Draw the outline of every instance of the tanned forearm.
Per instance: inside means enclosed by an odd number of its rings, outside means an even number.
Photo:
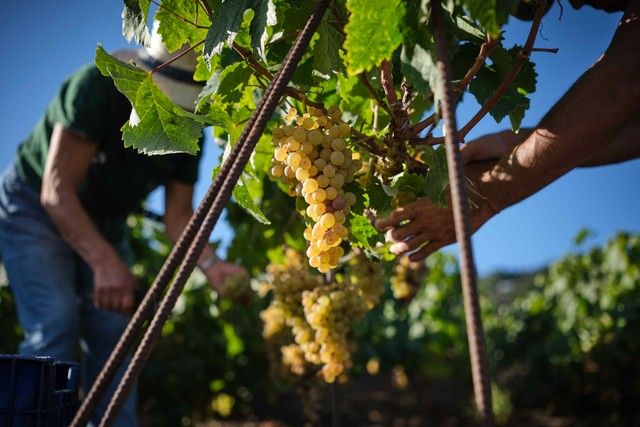
[[[624,157],[613,142],[624,138],[623,128],[635,117],[640,100],[640,57],[634,53],[640,50],[640,25],[637,18],[627,13],[620,26],[606,54],[578,80],[526,139],[488,171],[482,174],[478,180],[479,192],[486,196],[492,210],[500,210],[512,205],[531,195],[574,168],[582,165],[597,164]],[[639,1],[634,1],[630,7],[637,14]]]
[[[77,194],[77,186],[84,175],[95,150],[95,146],[83,140],[80,136],[72,134],[57,124],[53,132],[51,146],[42,182],[41,197],[41,203],[58,229],[65,241],[72,247],[87,264],[93,268],[109,259],[118,257],[114,247],[105,240],[98,231],[81,203]],[[72,148],[61,148],[68,145]]]
[[[74,190],[58,186],[50,181],[42,188],[41,203],[60,232],[63,238],[79,255],[87,264],[93,268],[108,258],[117,256],[114,248],[100,234],[87,214]]]

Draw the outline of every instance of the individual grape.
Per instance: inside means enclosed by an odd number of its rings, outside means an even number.
[[[314,120],[312,118],[308,117],[304,117],[302,121],[302,126],[306,129],[312,129],[315,125],[316,124]]]
[[[287,159],[287,164],[292,167],[295,167],[299,165],[301,160],[301,156],[297,152],[293,152],[288,154]]]
[[[346,137],[350,134],[351,130],[349,125],[346,123],[343,122],[338,125],[339,127],[339,133],[341,137]]]
[[[308,134],[307,139],[312,145],[316,146],[321,144],[324,138],[324,135],[321,130],[317,129],[313,129],[315,130],[311,130]]]
[[[298,181],[303,181],[309,178],[309,174],[308,170],[301,167],[296,170],[295,176]]]
[[[337,196],[338,192],[336,188],[332,186],[331,187],[327,187],[325,191],[326,191],[326,199],[329,200],[334,200]]]
[[[330,156],[330,160],[333,165],[339,166],[343,164],[345,160],[344,154],[340,151],[333,151]]]
[[[327,162],[331,161],[331,156],[333,152],[330,148],[323,148],[320,153],[320,158],[321,158]]]
[[[330,178],[330,185],[336,189],[341,188],[344,184],[344,178],[342,174],[337,174]]]
[[[323,170],[327,163],[324,159],[320,158],[314,160],[314,167],[315,165],[318,169],[319,170]]]
[[[332,204],[333,208],[339,211],[344,210],[347,205],[346,201],[344,196],[337,196],[332,202]]]
[[[290,166],[286,166],[284,169],[284,175],[288,178],[295,178],[295,169]]]
[[[275,149],[274,156],[275,160],[282,162],[283,161],[287,158],[287,152],[286,148],[282,147],[279,147]]]
[[[341,151],[345,149],[346,145],[346,141],[342,138],[337,138],[333,139],[331,144],[331,148],[336,151]]]
[[[323,168],[323,173],[326,177],[330,178],[335,175],[336,171],[336,167],[332,164],[326,164]]]
[[[315,179],[311,178],[304,180],[303,184],[303,188],[305,192],[314,192],[318,187],[318,183]]]
[[[308,157],[304,156],[303,156],[300,161],[300,165],[299,163],[300,168],[304,169],[308,169],[311,167],[312,163],[310,159]]]
[[[270,170],[272,176],[277,178],[283,176],[284,172],[284,167],[283,169],[282,165],[276,164],[271,168],[271,172]]]
[[[288,150],[290,152],[296,151],[300,149],[301,145],[293,136],[292,137],[288,137],[285,141],[285,146]]]
[[[320,219],[319,218],[318,224],[321,224],[323,228],[327,229],[331,227],[335,224],[335,219],[333,215],[334,214],[328,213],[324,213]]]
[[[340,135],[340,130],[339,126],[335,126],[335,125],[328,129],[328,135],[331,139],[332,140],[339,137]]]
[[[300,143],[304,142],[306,140],[307,134],[304,128],[298,127],[296,127],[293,132],[292,135],[295,140]]]
[[[330,181],[328,177],[325,176],[327,175],[322,174],[318,176],[317,177],[318,186],[321,188],[325,188],[329,185]]]

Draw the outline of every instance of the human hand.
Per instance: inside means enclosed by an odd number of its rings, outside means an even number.
[[[455,230],[450,200],[448,200],[447,208],[443,208],[427,199],[423,198],[396,209],[386,218],[376,220],[374,225],[380,231],[386,231],[386,240],[392,243],[391,252],[399,256],[410,253],[409,260],[413,262],[422,260],[432,253],[441,248],[456,241]],[[483,202],[472,210],[471,223],[473,233],[492,216],[494,212]]]
[[[96,308],[116,311],[126,314],[130,313],[133,307],[134,301],[134,292],[137,286],[137,281],[124,262],[116,255],[106,258],[97,265],[93,267],[94,281],[93,301]]]
[[[234,300],[243,297],[246,292],[242,291],[243,287],[250,290],[249,283],[249,273],[241,266],[229,262],[219,261],[211,265],[204,273],[212,286],[220,295]]]

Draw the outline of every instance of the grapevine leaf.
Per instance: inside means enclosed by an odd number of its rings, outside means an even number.
[[[367,186],[366,191],[368,195],[369,201],[368,207],[374,210],[378,216],[386,216],[390,210],[391,205],[390,203],[391,199],[385,192],[381,183],[377,179],[373,179],[371,183]]]
[[[231,45],[239,31],[242,23],[244,14],[250,5],[249,0],[226,0],[213,12],[212,21],[206,37],[204,50],[205,54],[209,58],[220,53],[224,47],[224,43]]]
[[[446,203],[445,190],[449,183],[448,170],[447,166],[446,151],[444,145],[440,145],[437,149],[433,150],[428,172],[427,173],[424,180],[424,193],[428,196],[431,201],[438,204],[443,207],[446,207]]]
[[[149,45],[151,36],[147,24],[147,19],[150,2],[143,0],[124,0],[125,5],[121,14],[122,20],[122,32],[125,39],[130,43],[132,39],[137,43],[147,46]]]
[[[270,224],[270,222],[261,210],[259,206],[255,202],[251,196],[249,190],[241,179],[234,189],[232,194],[237,203],[248,213],[252,216],[258,221],[263,224]]]
[[[499,124],[505,116],[510,116],[513,131],[518,131],[525,112],[529,108],[530,102],[526,95],[535,91],[537,75],[531,62],[526,60],[520,71],[508,89],[489,113]],[[497,48],[491,56],[492,64],[484,66],[469,86],[469,90],[476,98],[479,103],[484,103],[496,90],[503,80],[521,48],[516,45],[511,49]]]
[[[471,17],[482,25],[490,35],[496,38],[499,36],[502,25],[506,23],[508,16],[509,15],[499,12],[498,5],[499,0],[464,0],[463,2]]]
[[[367,218],[363,215],[353,214],[349,222],[350,238],[349,238],[352,245],[357,247],[368,248],[372,247],[375,243],[373,238],[380,235],[379,233]]]
[[[370,117],[371,113],[371,105],[369,99],[370,95],[363,83],[356,76],[348,77],[340,73],[337,77],[337,92],[339,96],[339,105],[342,111],[347,111],[359,117]]]
[[[403,4],[398,0],[347,0],[347,7],[351,13],[349,21],[345,27],[346,38],[345,42],[347,70],[350,75],[354,75],[378,65],[382,60],[390,59],[393,53],[402,41],[401,23],[404,13]]]
[[[251,7],[254,11],[254,16],[251,22],[249,30],[251,37],[251,47],[262,57],[264,57],[264,49],[268,36],[266,28],[277,24],[276,9],[272,0],[253,0]]]
[[[479,26],[474,23],[468,16],[462,15],[453,15],[452,20],[453,28],[457,36],[461,39],[470,40],[474,40],[477,42],[482,42],[486,39],[486,35]]]
[[[158,32],[162,37],[162,41],[168,51],[173,52],[179,49],[186,43],[193,46],[205,38],[207,34],[207,30],[203,28],[199,28],[192,25],[186,25],[182,18],[186,19],[199,25],[206,27],[210,26],[210,22],[207,13],[200,8],[197,11],[197,2],[189,0],[162,0],[162,7],[158,8],[154,19],[159,22]],[[149,1],[142,0],[148,5]]]
[[[411,48],[403,46],[400,57],[401,61],[401,71],[411,85],[416,88],[417,92],[423,94],[427,94],[430,92],[436,93],[438,74],[434,59],[431,54],[420,45],[416,44]]]
[[[163,154],[181,152],[194,154],[199,150],[198,141],[201,135],[204,118],[187,112],[176,106],[170,100],[157,86],[152,79],[151,75],[133,65],[122,62],[110,55],[99,45],[96,51],[95,63],[104,76],[111,76],[117,89],[127,97],[133,106],[130,119],[123,127],[123,138],[126,147],[132,147],[145,154]]]
[[[343,66],[340,58],[339,49],[343,41],[342,35],[332,26],[329,23],[325,16],[317,30],[319,37],[315,43],[313,50],[313,63],[314,69],[318,71],[324,75],[329,76],[341,71]]]
[[[425,186],[425,178],[420,175],[407,172],[403,172],[394,177],[391,182],[391,186],[395,195],[402,192],[411,193],[415,194],[417,196],[421,195]]]

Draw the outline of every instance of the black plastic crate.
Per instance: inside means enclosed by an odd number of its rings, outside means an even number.
[[[31,357],[11,355],[0,355],[0,427],[63,427],[69,424],[77,407],[78,401],[78,387],[79,365],[75,363],[57,362],[48,357]]]

